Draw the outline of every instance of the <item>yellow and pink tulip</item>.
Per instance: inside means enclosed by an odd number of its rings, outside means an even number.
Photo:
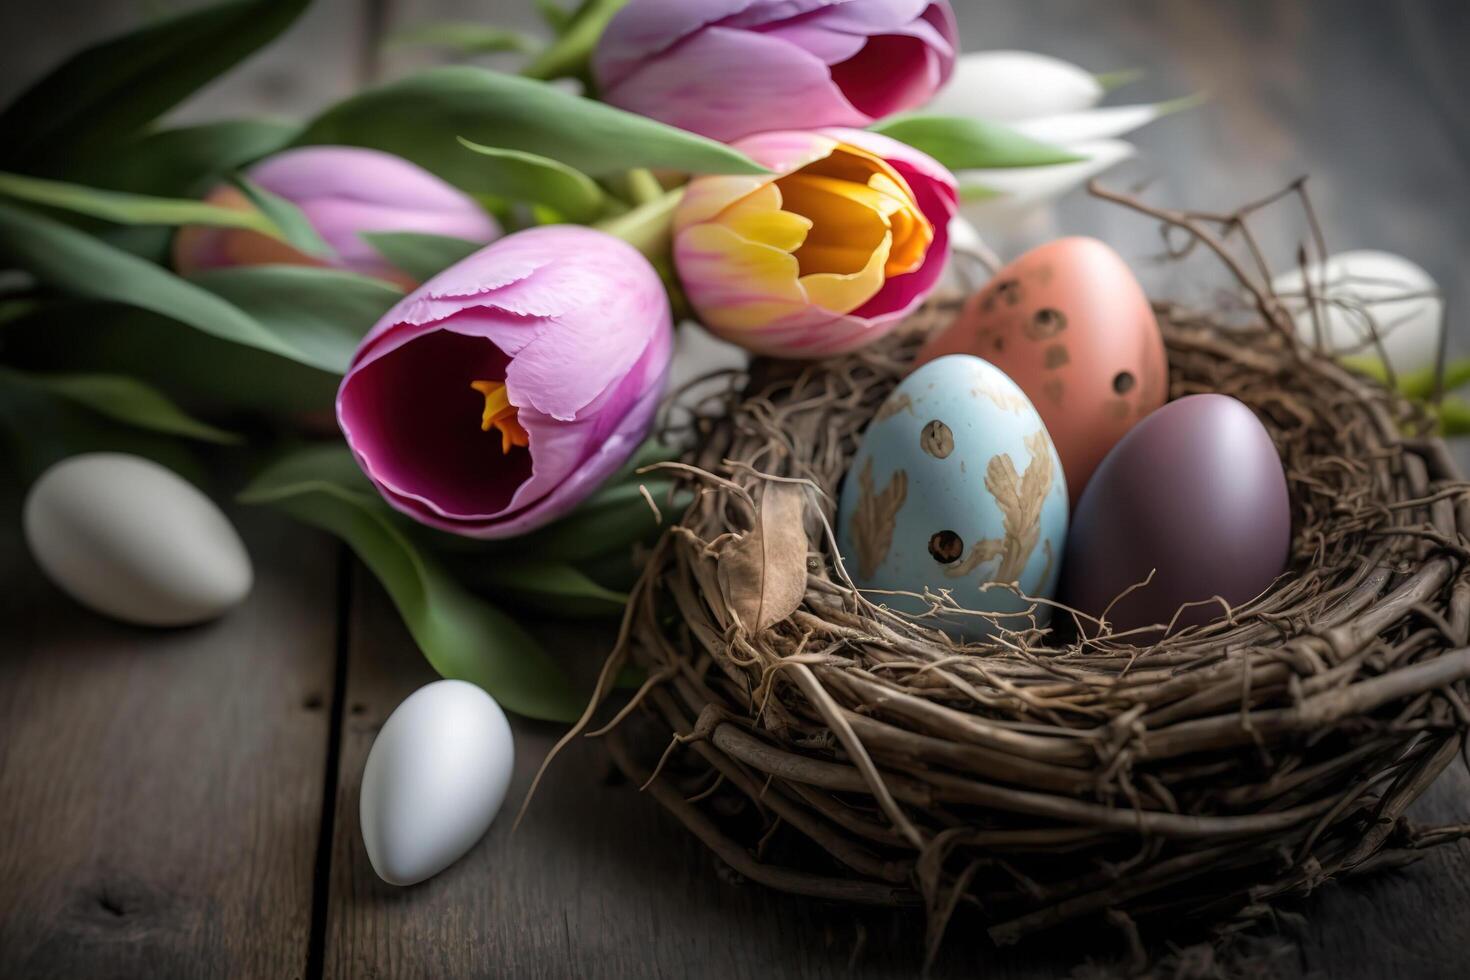
[[[814,132],[771,132],[737,141],[734,146],[773,172],[762,176],[705,176],[691,181],[674,217],[674,257],[680,280],[700,320],[715,334],[755,352],[774,356],[816,358],[855,349],[887,333],[920,303],[938,283],[948,256],[947,226],[957,207],[955,180],[947,170],[922,152],[883,136],[858,130],[830,129]]]

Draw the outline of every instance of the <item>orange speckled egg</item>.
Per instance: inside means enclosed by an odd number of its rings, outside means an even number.
[[[998,366],[1024,390],[1039,412],[1058,451],[1067,480],[1070,498],[1074,503],[1103,457],[1134,424],[1164,404],[1168,392],[1167,362],[1162,337],[1147,297],[1126,263],[1106,244],[1088,237],[1068,237],[1034,248],[1006,266],[970,300],[952,325],[931,338],[917,357],[915,367],[947,354],[974,354]]]

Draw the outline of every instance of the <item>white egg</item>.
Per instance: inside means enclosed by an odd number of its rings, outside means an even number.
[[[65,459],[46,470],[29,491],[22,516],[25,536],[34,558],[51,581],[81,604],[119,620],[149,626],[182,626],[215,618],[245,599],[254,581],[249,555],[234,528],[210,499],[172,471],[147,459],[122,453],[89,453]]]
[[[404,700],[387,719],[372,746],[363,773],[359,814],[364,843],[373,868],[386,883],[412,885],[439,873],[469,851],[490,826],[504,802],[514,766],[513,735],[501,707],[479,686],[456,680],[441,680],[423,687]]]
[[[1443,306],[1436,283],[1421,267],[1402,257],[1382,251],[1358,250],[1336,254],[1327,262],[1308,265],[1307,276],[1319,298],[1318,307],[1326,345],[1332,352],[1352,356],[1380,357],[1379,351],[1371,341],[1370,317],[1393,369],[1403,374],[1433,367],[1437,360]],[[1299,267],[1277,276],[1271,285],[1292,312],[1299,334],[1307,343],[1316,343],[1317,320],[1305,299],[1303,272]]]

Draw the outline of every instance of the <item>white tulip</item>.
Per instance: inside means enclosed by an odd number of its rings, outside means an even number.
[[[1074,189],[1118,163],[1133,156],[1136,151],[1131,144],[1117,140],[1098,140],[1066,146],[1067,152],[1086,158],[1076,162],[1043,166],[963,171],[958,177],[961,188],[978,187],[990,192],[992,196],[962,203],[961,210],[968,220],[987,230],[1014,226],[1023,221],[1039,206]]]
[[[1017,121],[1011,124],[1012,129],[1032,139],[1053,144],[1072,144],[1120,137],[1157,119],[1163,115],[1189,107],[1197,103],[1197,99],[1186,98],[1166,102],[1098,108],[1080,112],[1058,114]]]
[[[1314,263],[1307,267],[1306,278],[1317,298],[1317,317],[1307,303],[1303,272],[1299,267],[1275,277],[1271,286],[1292,312],[1299,334],[1307,343],[1315,343],[1319,318],[1327,348],[1337,354],[1377,357],[1381,354],[1371,337],[1375,329],[1393,370],[1402,374],[1432,368],[1437,362],[1442,324],[1442,301],[1436,282],[1417,264],[1394,254],[1372,250],[1354,250],[1333,255],[1326,264]]]
[[[1024,51],[989,51],[959,56],[950,81],[923,110],[927,114],[959,116],[999,122],[1009,122],[1042,116],[1078,112],[1096,105],[1104,94],[1104,88],[1094,75],[1077,66],[1050,56]]]

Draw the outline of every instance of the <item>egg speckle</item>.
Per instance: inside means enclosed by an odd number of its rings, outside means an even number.
[[[922,614],[933,604],[921,595],[948,592],[959,607],[993,615],[995,619],[949,612],[927,621],[968,639],[993,635],[997,622],[1016,630],[1047,619],[1046,609],[1015,594],[1049,598],[1055,587],[1067,523],[1067,493],[1062,466],[1039,415],[1021,390],[993,365],[967,354],[940,358],[910,375],[878,410],[854,459],[839,500],[839,546],[858,587],[875,591],[874,600],[911,614]]]
[[[932,337],[915,360],[919,367],[947,354],[966,353],[988,359],[1013,379],[1030,398],[1056,444],[1074,502],[1103,456],[1132,425],[1162,404],[1167,396],[1167,364],[1160,332],[1146,296],[1123,260],[1110,247],[1090,238],[1064,238],[1034,249],[1003,268],[987,286],[973,296],[953,325]]]

